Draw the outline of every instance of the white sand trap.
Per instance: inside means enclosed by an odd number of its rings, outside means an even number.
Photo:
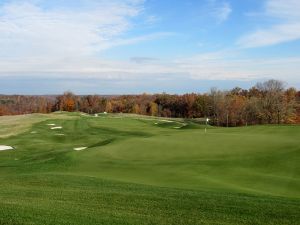
[[[159,125],[158,124],[156,121],[155,125]]]
[[[87,147],[78,147],[73,149],[76,151],[79,151],[87,149]]]
[[[93,115],[96,117],[98,117],[98,114]]]
[[[46,124],[49,126],[55,126],[57,124]]]
[[[159,121],[164,122],[171,123],[175,121],[165,120],[161,120]]]
[[[53,127],[50,129],[54,130],[61,129],[63,128],[60,126],[56,126],[58,127]]]
[[[29,133],[33,134],[36,134],[38,132],[36,131],[33,131]]]
[[[13,150],[14,148],[10,146],[0,145],[0,151]]]
[[[174,129],[180,129],[182,127],[174,127]]]

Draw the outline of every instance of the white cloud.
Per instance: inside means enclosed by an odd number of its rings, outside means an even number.
[[[155,15],[151,15],[146,17],[146,22],[145,20],[146,24],[151,25],[152,25],[160,21],[162,19]]]
[[[44,0],[27,0],[23,1],[17,0],[0,4],[0,57],[2,66],[0,69],[1,73],[13,69],[20,72],[24,69],[32,70],[41,69],[46,65],[52,65],[60,61],[75,61],[80,59],[84,61],[89,59],[99,52],[109,48],[122,45],[129,45],[144,41],[160,38],[170,35],[170,33],[156,33],[124,39],[123,35],[133,27],[132,19],[140,16],[143,11],[143,6],[144,0],[81,0],[77,1],[78,5],[72,8],[65,8],[57,3],[56,7],[45,7],[43,4],[48,2]],[[14,68],[9,68],[11,64]],[[17,65],[23,65],[18,68]],[[43,69],[47,70],[47,66]]]
[[[0,56],[7,57],[7,53],[13,56],[45,56],[49,57],[54,56],[70,56],[74,54],[81,54],[86,55],[101,50],[106,49],[113,38],[121,34],[130,28],[130,23],[129,18],[139,15],[139,5],[118,2],[118,6],[115,1],[99,5],[98,8],[83,10],[58,9],[46,10],[29,1],[8,3],[0,8],[0,43],[1,51]]]
[[[272,25],[263,29],[259,29],[242,37],[238,42],[239,46],[246,48],[260,47],[274,45],[282,43],[296,40],[300,39],[300,0],[267,0],[265,5],[265,9],[264,16],[271,19],[276,20],[275,25]]]
[[[142,13],[144,0],[82,0],[84,7],[68,8],[46,8],[41,6],[41,0],[25,0],[0,5],[0,77],[14,74],[26,76],[36,74],[40,77],[50,77],[81,78],[126,79],[142,79],[150,76],[168,79],[168,77],[183,74],[189,79],[200,79],[217,80],[236,79],[240,80],[268,78],[269,77],[281,79],[295,78],[299,68],[300,58],[292,58],[274,60],[266,59],[250,60],[252,59],[238,60],[241,56],[239,52],[222,51],[197,55],[188,58],[170,59],[166,60],[149,58],[148,56],[139,55],[128,60],[106,60],[99,57],[98,52],[120,45],[131,45],[137,43],[166,37],[175,34],[166,32],[155,33],[124,39],[123,35],[135,27],[131,19],[139,17]],[[260,43],[269,42],[273,38],[273,44],[281,40],[274,38],[286,37],[289,30],[298,30],[298,23],[289,23],[290,27],[285,24],[278,28],[278,33],[283,33],[284,35],[271,36],[273,31],[260,34]],[[268,7],[267,14],[283,18],[288,22],[290,17],[284,13],[280,13],[280,5],[276,4]],[[230,5],[224,5],[214,12],[220,17],[220,22],[227,19],[231,11]],[[297,13],[293,10],[293,18],[298,17]],[[290,38],[294,37],[294,31],[290,34]],[[261,36],[268,37],[264,40]],[[283,62],[278,64],[279,60]]]
[[[290,58],[281,58],[279,57],[275,59],[265,58],[254,59],[242,57],[241,53],[236,51],[220,51],[218,52],[205,53],[186,58],[180,58],[168,60],[144,57],[134,57],[128,61],[122,60],[100,60],[93,58],[87,58],[83,60],[81,57],[62,61],[59,60],[52,64],[47,61],[40,61],[39,66],[34,67],[36,61],[24,60],[23,63],[11,61],[9,74],[21,76],[31,76],[35,74],[39,77],[43,74],[44,76],[71,78],[97,79],[112,80],[125,80],[162,79],[177,79],[178,76],[194,80],[245,80],[268,79],[270,78],[288,81],[295,81],[300,82],[297,76],[299,69],[300,61],[300,57]],[[17,72],[13,67],[22,68]],[[0,68],[5,66],[0,60]],[[3,73],[4,76],[9,73]]]
[[[169,32],[156,32],[158,33],[147,34],[149,35],[138,36],[133,38],[125,39],[115,39],[114,42],[111,43],[106,46],[108,47],[113,47],[123,45],[128,45],[137,43],[145,41],[149,41],[166,37],[175,35],[175,33]]]
[[[300,1],[298,0],[267,0],[266,5],[266,14],[272,17],[276,17],[280,18],[289,19],[287,20],[299,19],[300,17],[299,11],[300,7]]]
[[[218,23],[222,23],[226,21],[229,17],[232,12],[232,10],[231,5],[227,2],[217,3],[216,1],[212,1],[214,6],[213,5],[212,14],[216,19]]]
[[[299,80],[297,76],[300,66],[300,57],[280,58],[282,57],[274,58],[262,58],[254,59],[242,57],[239,52],[225,52],[220,51],[220,52],[209,53],[178,61],[179,67],[184,69],[185,71],[189,71],[190,76],[194,79],[219,80],[245,80],[268,79],[276,79],[290,81]]]

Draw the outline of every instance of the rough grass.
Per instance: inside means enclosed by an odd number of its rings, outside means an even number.
[[[0,224],[157,224],[300,224],[300,126],[259,126],[239,128],[210,128],[204,134],[204,127],[189,121],[184,121],[188,125],[180,129],[173,129],[183,121],[163,122],[158,118],[101,115],[97,117],[81,116],[77,114],[60,113],[58,114],[0,118],[0,122],[9,134],[15,129],[11,124],[26,128],[16,135],[0,139],[0,144],[13,145],[17,150],[0,152]],[[63,130],[50,130],[49,122],[63,127]],[[88,149],[79,152],[72,149],[79,146],[88,146]],[[61,132],[65,136],[56,136]]]
[[[50,118],[63,119],[70,119],[70,118],[72,114],[70,114],[66,115],[66,113],[60,112],[56,112],[58,113],[48,114],[31,114],[12,116],[0,116],[0,138],[3,138],[15,135],[20,134],[30,129],[32,125],[39,122],[44,121]],[[78,114],[73,114],[75,116]]]

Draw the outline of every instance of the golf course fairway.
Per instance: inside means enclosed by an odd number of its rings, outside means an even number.
[[[286,125],[253,126],[234,128],[224,128],[210,127],[204,132],[205,126],[191,121],[118,114],[100,114],[96,117],[81,113],[72,113],[58,112],[47,115],[36,114],[21,116],[12,116],[0,117],[0,146],[12,146],[12,150],[0,151],[0,225],[95,225],[126,224],[130,225],[157,224],[194,225],[198,224],[231,225],[235,224],[264,225],[300,225],[300,126]]]

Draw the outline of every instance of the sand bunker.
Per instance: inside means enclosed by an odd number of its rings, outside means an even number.
[[[161,120],[159,121],[164,122],[171,123],[175,121],[165,120]]]
[[[79,148],[74,148],[75,151],[79,151],[87,149],[87,147],[77,147]]]
[[[29,133],[33,134],[36,134],[38,132],[36,131],[33,131]]]
[[[174,127],[174,129],[180,129],[182,127]]]
[[[50,129],[54,130],[58,129],[62,129],[62,127],[60,126],[56,126],[58,127],[53,127]]]
[[[11,150],[15,149],[14,148],[10,146],[0,145],[0,151]]]

